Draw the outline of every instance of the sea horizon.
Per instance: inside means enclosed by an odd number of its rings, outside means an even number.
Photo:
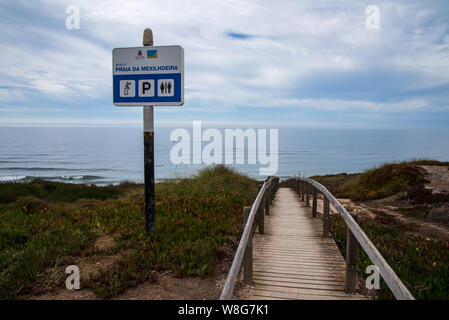
[[[27,181],[37,178],[52,181],[101,185],[116,184],[126,180],[143,184],[143,135],[141,127],[107,126],[103,127],[85,126],[0,126],[0,181]],[[280,177],[305,176],[345,173],[357,173],[386,163],[420,159],[449,160],[449,129],[442,128],[426,129],[374,129],[302,128],[281,127],[277,129],[279,133],[278,167],[275,175]],[[170,140],[170,133],[179,127],[191,133],[193,127],[185,126],[175,127],[157,126],[155,132],[155,173],[156,181],[184,178],[195,174],[207,164],[173,164],[170,158],[170,152],[176,142]],[[247,140],[245,143],[245,163],[229,165],[240,172],[258,180],[264,180],[266,176],[259,174],[260,164],[248,164]],[[248,127],[235,125],[227,127],[247,129]],[[222,133],[225,128],[216,126]],[[203,129],[213,127],[206,124]],[[202,142],[202,148],[208,143]]]

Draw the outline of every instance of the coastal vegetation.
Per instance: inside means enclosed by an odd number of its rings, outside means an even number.
[[[403,282],[409,289],[416,299],[449,299],[449,279],[447,275],[449,271],[449,242],[447,238],[440,239],[435,235],[430,238],[420,233],[419,221],[428,220],[429,213],[436,208],[446,205],[449,200],[448,193],[434,193],[429,189],[424,187],[426,181],[426,172],[421,166],[447,166],[449,171],[449,163],[430,160],[414,161],[388,164],[357,174],[343,174],[312,177],[328,188],[331,192],[339,198],[347,198],[362,204],[367,208],[371,208],[375,218],[365,215],[359,215],[359,224],[364,231]],[[330,220],[332,233],[343,255],[346,255],[346,225],[338,215],[331,215]],[[373,263],[359,246],[359,258],[358,271],[361,278],[366,278],[365,269]],[[375,293],[375,299],[393,299],[392,294],[384,282],[382,281],[380,290]],[[418,220],[397,219],[396,216],[385,212],[386,205],[391,209],[393,204],[398,213]]]
[[[92,290],[100,297],[107,298],[115,296],[140,283],[155,280],[159,271],[170,272],[176,277],[191,276],[203,277],[212,274],[226,246],[233,246],[241,228],[243,206],[251,204],[257,193],[257,182],[222,165],[204,169],[190,178],[156,184],[156,231],[149,234],[145,233],[143,186],[131,183],[124,183],[117,186],[100,187],[49,182],[39,180],[28,183],[0,183],[0,299],[14,299],[27,295],[40,294],[56,288],[63,288],[66,276],[64,272],[67,266],[80,263],[95,257],[101,261],[112,261],[99,270],[88,275],[81,270],[81,286]],[[98,246],[102,239],[110,239],[108,246]]]
[[[372,219],[364,217],[358,220],[361,227],[401,280],[416,299],[440,299],[445,300],[449,299],[449,280],[447,276],[449,269],[449,242],[434,240],[413,234],[414,226],[401,224],[389,216],[378,211],[376,218]],[[330,221],[332,233],[343,255],[346,255],[346,227],[344,222],[339,216],[331,216]],[[368,266],[374,264],[359,246],[359,260],[357,268],[359,274],[362,279],[367,277],[365,271]],[[381,280],[381,288],[375,292],[375,299],[395,299],[386,284]]]
[[[156,232],[147,234],[144,227],[144,202],[142,185],[126,182],[119,185],[102,187],[51,182],[36,179],[28,183],[0,183],[0,299],[26,298],[65,288],[65,268],[70,265],[80,265],[82,287],[102,298],[112,298],[141,283],[156,281],[160,273],[168,273],[174,277],[207,277],[214,274],[227,252],[235,250],[238,237],[241,231],[242,208],[251,204],[257,193],[257,182],[225,166],[208,167],[190,178],[167,181],[156,184]],[[411,162],[391,163],[358,174],[343,174],[313,177],[339,198],[347,198],[371,207],[374,216],[359,215],[359,224],[399,277],[417,299],[449,299],[449,240],[421,235],[417,223],[406,223],[385,212],[382,201],[392,198],[399,214],[421,221],[427,220],[433,209],[448,203],[447,194],[429,192],[424,186],[428,181],[423,165],[449,166],[449,163],[421,160]],[[332,215],[330,220],[332,233],[343,255],[345,255],[346,227],[339,215]],[[366,278],[365,269],[372,263],[360,247],[358,270],[361,279]],[[377,300],[394,298],[384,282],[374,295]],[[101,262],[98,268],[88,264]]]
[[[369,200],[385,198],[396,194],[402,191],[411,191],[414,189],[423,189],[422,185],[426,182],[425,177],[425,171],[419,166],[426,165],[430,165],[449,166],[449,162],[442,162],[431,160],[418,160],[414,161],[387,164],[368,170],[362,173],[350,174],[345,173],[334,175],[316,176],[312,178],[323,184],[325,184],[334,195],[341,198],[348,198],[352,200]]]

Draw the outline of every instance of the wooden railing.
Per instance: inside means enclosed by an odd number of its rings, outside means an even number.
[[[346,276],[345,291],[351,293],[355,291],[356,283],[357,243],[357,241],[376,267],[377,265],[380,274],[397,300],[414,300],[414,298],[382,256],[377,249],[357,223],[357,214],[349,213],[339,202],[323,185],[311,179],[298,177],[286,180],[287,185],[299,194],[302,201],[306,201],[306,206],[310,207],[310,197],[312,193],[312,215],[315,217],[317,213],[317,206],[318,192],[323,193],[323,236],[329,236],[329,204],[332,204],[346,224],[347,228],[346,267]]]
[[[269,177],[260,188],[259,192],[251,208],[248,207],[244,208],[243,217],[244,225],[244,229],[230,270],[220,297],[220,300],[227,300],[231,299],[236,282],[243,262],[244,280],[247,284],[252,282],[252,248],[253,226],[257,214],[258,218],[258,232],[264,234],[264,215],[269,213],[269,207],[276,191],[279,185],[279,178],[275,177]]]

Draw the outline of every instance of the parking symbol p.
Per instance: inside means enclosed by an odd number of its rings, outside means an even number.
[[[140,97],[153,97],[154,95],[154,80],[152,79],[142,79],[144,80],[139,80],[138,85],[139,86],[138,95]]]

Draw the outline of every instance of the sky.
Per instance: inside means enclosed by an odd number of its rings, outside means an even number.
[[[189,1],[185,0],[127,1],[0,0],[0,125],[43,125],[142,126],[142,107],[115,107],[112,102],[112,48],[141,46],[143,31],[148,26],[154,31],[154,45],[182,45],[185,53],[185,104],[180,107],[155,107],[155,126],[184,126],[198,120],[210,126],[328,128],[449,128],[449,1],[403,1],[357,0],[321,1],[207,0]],[[79,29],[66,28],[67,8],[71,4],[80,9]],[[367,10],[368,5],[379,8],[378,29],[373,23],[372,11]]]

